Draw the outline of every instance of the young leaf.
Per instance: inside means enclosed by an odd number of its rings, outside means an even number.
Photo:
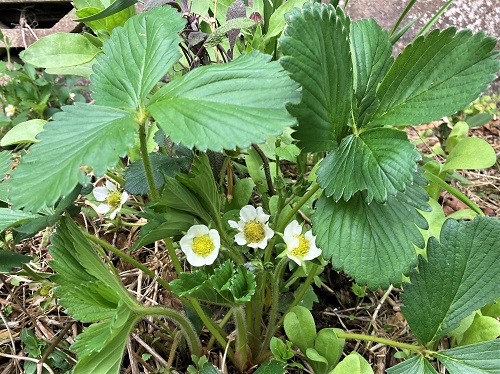
[[[270,61],[271,56],[254,53],[242,56],[228,64],[205,66],[195,69],[188,74],[162,87],[152,98],[147,108],[157,121],[160,128],[176,142],[190,148],[195,147],[200,150],[210,149],[216,151],[223,149],[245,148],[254,143],[263,143],[268,135],[279,135],[285,126],[294,126],[295,120],[287,114],[285,107],[286,102],[298,100],[299,94],[297,86],[282,69],[278,63]]]
[[[87,22],[99,20],[113,15],[117,13],[130,7],[140,0],[115,0],[110,6],[98,13],[92,16],[81,18],[74,20],[77,22]]]
[[[322,161],[318,170],[318,182],[324,190],[325,195],[337,201],[342,198],[347,201],[357,192],[366,190],[369,204],[374,198],[377,203],[384,203],[391,196],[404,191],[407,185],[412,183],[413,175],[418,167],[416,163],[421,157],[414,145],[409,142],[406,133],[398,130],[387,128],[377,128],[362,132],[359,136],[350,135],[343,139],[338,148],[333,151]]]
[[[310,348],[314,348],[314,341],[316,337],[316,326],[312,314],[307,308],[300,306],[296,306],[285,316],[284,323],[284,327],[287,337],[291,341],[304,353]]]
[[[498,52],[493,51],[496,41],[491,37],[485,37],[484,33],[472,34],[470,30],[457,31],[452,27],[443,31],[434,30],[425,37],[419,37],[398,56],[377,90],[378,105],[372,117],[365,119],[365,126],[402,125],[409,125],[429,122],[454,113],[468,105],[482,92],[495,77],[500,65],[500,61],[497,60]]]
[[[318,202],[316,211],[312,219],[314,232],[317,236],[316,243],[323,251],[324,258],[330,258],[335,269],[343,269],[348,274],[354,277],[358,285],[367,285],[372,289],[388,287],[390,283],[397,285],[401,284],[403,274],[408,274],[417,261],[414,245],[423,248],[425,243],[418,227],[427,228],[427,223],[417,210],[429,210],[427,203],[428,196],[421,186],[424,182],[420,176],[414,175],[414,184],[408,185],[404,193],[399,193],[394,197],[389,197],[386,203],[380,204],[373,202],[368,205],[365,194],[357,192],[349,201],[340,200],[337,202],[323,195]]]
[[[491,167],[496,161],[496,154],[491,145],[481,138],[470,137],[461,140],[454,146],[442,167],[442,170],[467,169],[478,169]]]
[[[138,109],[152,89],[173,64],[177,62],[181,55],[177,48],[180,38],[177,34],[185,26],[185,21],[180,13],[171,7],[161,7],[134,17],[127,21],[122,29],[115,30],[109,40],[104,43],[103,50],[104,54],[98,57],[97,62],[94,66],[94,73],[91,77],[92,82],[91,86],[96,104],[119,108]]]
[[[280,40],[280,45],[284,55],[280,60],[284,68],[289,71],[293,79],[302,85],[302,101],[298,104],[288,106],[289,112],[297,118],[299,125],[294,135],[299,141],[299,147],[309,152],[328,151],[335,148],[340,141],[347,133],[351,115],[351,106],[353,98],[353,80],[352,63],[349,42],[349,20],[343,13],[341,9],[323,5],[318,3],[310,4],[306,3],[302,10],[295,8],[286,17],[288,24]]]
[[[205,272],[200,270],[196,271],[193,271],[189,273],[181,273],[178,279],[174,280],[170,284],[173,293],[179,296],[190,296],[210,303],[224,305],[230,304],[232,301],[229,297],[222,297],[220,292],[214,288],[211,282],[209,281],[208,276]],[[226,281],[230,281],[227,278]],[[223,295],[227,296],[227,294]]]
[[[426,359],[419,355],[417,355],[397,365],[387,369],[387,374],[409,374],[407,373],[416,374],[439,374]]]
[[[80,34],[64,33],[54,33],[38,40],[23,52],[20,55],[24,62],[26,62],[37,67],[52,68],[52,69],[71,66],[81,65],[89,62],[95,58],[101,51],[95,46],[84,36]]]
[[[8,273],[15,267],[21,267],[24,263],[28,263],[32,258],[29,256],[7,250],[0,250],[0,273]]]
[[[365,20],[356,21],[352,23],[350,29],[350,41],[354,70],[355,99],[357,108],[359,112],[357,122],[358,127],[362,125],[364,117],[372,108],[376,101],[375,95],[377,87],[389,69],[393,62],[392,51],[392,46],[387,33],[373,19]]]
[[[54,204],[58,198],[71,192],[77,184],[86,178],[81,170],[91,166],[96,176],[101,176],[118,162],[120,156],[125,155],[129,147],[133,145],[135,129],[134,121],[128,112],[111,108],[93,105],[76,103],[72,105],[63,107],[63,111],[55,114],[52,121],[45,125],[45,130],[37,137],[41,140],[30,148],[30,153],[22,157],[20,164],[13,172],[10,181],[11,185],[10,198],[14,209],[24,208],[30,211],[38,211]],[[33,181],[37,181],[37,194],[33,193]]]
[[[464,333],[462,338],[460,341],[461,346],[478,343],[490,340],[496,339],[500,334],[500,322],[495,318],[487,316],[481,316],[480,314],[476,314],[472,323],[469,327]]]
[[[427,250],[427,262],[423,258],[419,259],[418,271],[413,269],[410,279],[411,283],[406,285],[402,300],[404,304],[402,311],[416,337],[424,344],[435,341],[458,327],[460,321],[474,311],[500,296],[500,274],[497,270],[500,266],[500,221],[487,217],[477,217],[471,222],[458,222],[449,218],[445,223],[441,231],[440,241],[434,238],[429,239]]]
[[[315,348],[318,353],[327,360],[328,366],[330,370],[334,368],[339,361],[342,355],[343,347],[343,342],[337,336],[334,330],[330,328],[324,328],[319,331],[316,337],[315,342]]]
[[[272,360],[262,363],[260,366],[254,373],[255,374],[284,374],[287,372],[285,369],[286,364],[278,361],[276,360]]]
[[[42,130],[43,132],[43,127],[47,121],[42,119],[33,119],[18,124],[10,130],[1,138],[0,142],[0,146],[4,147],[15,144],[32,143],[39,142],[36,137]]]
[[[373,374],[373,371],[369,363],[357,352],[353,351],[339,363],[331,373],[332,374]]]
[[[459,347],[441,351],[434,355],[446,368],[451,374],[469,373],[486,374],[500,374],[500,358],[499,354],[500,350],[500,339],[497,340]]]

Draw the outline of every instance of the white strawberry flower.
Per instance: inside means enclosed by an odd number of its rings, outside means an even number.
[[[316,236],[313,236],[311,229],[304,234],[302,234],[302,228],[296,220],[294,220],[285,227],[283,238],[287,247],[286,250],[286,255],[300,266],[302,265],[302,261],[311,260],[317,257],[322,253],[321,249],[317,248],[315,244]]]
[[[8,104],[5,108],[4,110],[7,117],[11,117],[15,114],[16,110],[16,109],[12,104]]]
[[[111,210],[110,218],[114,219],[128,198],[128,194],[124,190],[121,194],[117,189],[116,185],[109,181],[106,181],[104,186],[95,187],[93,190],[93,194],[96,200],[103,203],[96,207],[96,212],[102,214],[108,214]]]
[[[204,225],[193,225],[181,239],[180,242],[181,250],[185,253],[187,261],[193,266],[199,267],[205,265],[212,265],[218,255],[220,247],[220,237],[218,231],[214,229],[210,229]]]
[[[268,240],[274,236],[274,231],[268,227],[268,221],[270,216],[264,213],[262,207],[258,207],[256,208],[250,205],[247,205],[240,209],[240,220],[237,222],[231,220],[227,221],[232,228],[238,229],[239,233],[235,236],[235,240],[238,245],[246,245],[252,248],[259,248],[264,249],[267,245]]]

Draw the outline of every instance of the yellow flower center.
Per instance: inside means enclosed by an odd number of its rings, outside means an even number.
[[[193,240],[192,248],[194,253],[200,256],[205,257],[207,256],[213,251],[214,247],[213,241],[211,239],[209,235],[202,235],[204,236],[195,237]]]
[[[247,223],[246,224],[243,231],[244,233],[245,239],[247,243],[257,243],[262,241],[265,237],[265,233],[264,226],[261,222],[255,221],[251,221]]]
[[[106,200],[106,204],[110,206],[115,209],[119,207],[121,202],[121,193],[118,191],[110,191],[108,196]]]
[[[299,241],[299,245],[291,251],[292,255],[298,258],[302,258],[303,257],[308,253],[310,248],[310,244],[308,240],[306,239],[305,238],[303,234],[299,235],[295,235],[295,236]]]

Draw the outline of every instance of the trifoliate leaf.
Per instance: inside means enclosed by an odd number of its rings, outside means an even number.
[[[350,31],[350,40],[354,71],[355,92],[354,93],[358,113],[357,125],[361,126],[364,118],[366,114],[373,110],[376,105],[376,90],[378,85],[382,80],[389,69],[393,62],[392,51],[392,46],[387,32],[380,27],[373,19],[364,19],[351,23]]]
[[[229,289],[236,303],[244,303],[250,301],[251,297],[254,295],[256,287],[255,275],[247,270],[242,264],[236,270],[234,275],[231,280],[231,283]]]
[[[450,374],[500,374],[500,339],[496,340],[459,347],[441,351],[434,355],[446,368]]]
[[[335,269],[340,269],[355,278],[357,284],[362,285],[366,284],[372,289],[388,287],[390,283],[397,285],[401,284],[403,274],[408,274],[417,261],[414,245],[423,248],[425,243],[418,227],[427,228],[427,223],[417,210],[429,211],[427,203],[428,195],[421,186],[425,183],[419,175],[414,175],[414,184],[408,185],[404,193],[399,193],[394,197],[389,197],[384,205],[375,202],[367,203],[366,194],[358,192],[348,201],[341,200],[337,201],[322,195],[318,202],[316,212],[313,216],[313,231],[317,236],[316,245],[323,250],[323,255],[326,260],[330,258]]]
[[[11,268],[20,267],[25,263],[28,263],[32,258],[29,256],[7,250],[0,250],[0,273],[8,273],[13,269]]]
[[[435,341],[458,327],[461,320],[486,304],[500,296],[500,274],[497,270],[500,266],[500,221],[487,217],[477,217],[471,222],[458,222],[449,218],[445,223],[441,231],[440,241],[434,238],[429,239],[427,250],[427,261],[422,258],[419,259],[418,270],[413,270],[410,277],[411,283],[406,285],[402,300],[404,304],[402,311],[416,337],[424,344]]]
[[[365,126],[404,125],[426,123],[454,113],[470,104],[494,79],[500,66],[500,61],[496,59],[499,53],[494,51],[496,40],[481,33],[473,34],[468,29],[456,32],[455,28],[449,28],[443,31],[434,30],[425,37],[420,37],[405,49],[397,58],[377,90],[378,105],[372,117],[366,117]]]
[[[323,189],[327,197],[331,196],[336,201],[342,198],[347,201],[358,191],[367,191],[368,203],[373,199],[380,204],[386,201],[388,197],[404,191],[406,186],[412,182],[414,173],[417,168],[416,162],[421,158],[420,154],[412,143],[410,143],[405,132],[388,128],[378,128],[362,132],[359,136],[350,135],[343,139],[338,148],[333,151],[322,161],[318,170],[318,182]]]
[[[179,296],[188,296],[197,298],[197,299],[215,304],[219,304],[224,305],[229,304],[232,300],[225,299],[211,284],[206,273],[200,270],[198,271],[194,271],[190,273],[181,273],[178,279],[175,280],[170,283],[173,293]]]
[[[85,179],[84,169],[93,168],[95,175],[100,176],[117,163],[120,156],[125,155],[128,149],[134,143],[135,124],[129,113],[118,109],[86,104],[75,103],[74,105],[63,107],[63,111],[55,114],[52,121],[45,125],[45,131],[39,134],[40,142],[33,145],[30,149],[30,153],[22,157],[19,165],[13,172],[10,181],[10,198],[14,209],[24,208],[28,211],[38,211],[54,204],[58,198],[71,192],[77,184]],[[37,184],[37,193],[33,193],[33,184],[35,180]]]
[[[299,142],[299,147],[309,152],[328,151],[334,149],[343,137],[347,134],[349,122],[351,118],[351,106],[353,98],[353,76],[351,55],[349,43],[349,20],[343,13],[341,9],[316,3],[310,4],[306,3],[302,9],[295,8],[286,16],[287,25],[280,40],[280,45],[284,55],[280,60],[284,68],[290,72],[292,78],[302,86],[302,101],[298,104],[288,106],[289,112],[297,118],[299,125],[297,130],[293,135]]]
[[[427,360],[422,357],[423,356],[418,355],[411,358],[393,367],[387,369],[387,374],[409,374],[407,373],[416,374],[438,374],[438,373]]]
[[[91,86],[96,104],[119,108],[138,109],[152,89],[173,64],[180,58],[181,54],[177,49],[177,45],[180,41],[178,34],[186,24],[181,14],[171,7],[161,7],[134,17],[127,21],[123,28],[118,29],[113,32],[110,39],[104,43],[103,50],[104,54],[99,56],[94,67],[94,73],[91,77],[92,82]]]
[[[190,148],[195,147],[201,150],[210,149],[216,151],[223,149],[245,148],[254,143],[263,143],[268,135],[279,135],[285,126],[294,126],[295,120],[286,112],[285,103],[299,100],[297,86],[276,61],[270,62],[271,56],[251,52],[227,64],[205,66],[195,69],[188,74],[162,87],[152,98],[147,108],[157,121],[160,128],[174,141]]]

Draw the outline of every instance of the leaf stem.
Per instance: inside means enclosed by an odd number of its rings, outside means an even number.
[[[145,307],[141,309],[141,314],[146,315],[160,315],[165,317],[175,322],[181,329],[185,336],[189,346],[191,353],[199,357],[202,353],[200,340],[195,331],[189,319],[177,311],[172,309],[168,309],[163,307],[151,307],[147,308]]]
[[[434,183],[456,197],[470,208],[475,212],[482,216],[485,216],[481,209],[464,194],[447,183],[442,179],[429,172],[424,172],[424,176],[429,182]]]
[[[395,341],[389,339],[377,337],[376,336],[360,334],[350,333],[336,333],[338,338],[344,339],[348,339],[369,341],[395,347],[402,349],[406,349],[419,354],[431,355],[437,352],[428,350],[424,347]]]
[[[149,193],[151,200],[156,201],[160,197],[155,185],[153,172],[151,163],[148,152],[147,145],[146,123],[140,123],[139,126],[139,130],[140,150],[144,168],[150,192]]]
[[[165,239],[164,237],[165,244],[167,248],[171,261],[177,274],[178,278],[182,272],[183,272],[182,267],[175,251],[172,240],[170,237],[166,237]]]
[[[236,340],[236,352],[237,364],[239,367],[239,369],[243,371],[245,367],[248,360],[247,357],[247,330],[245,320],[245,314],[244,307],[241,305],[232,308],[235,321],[237,337]]]

